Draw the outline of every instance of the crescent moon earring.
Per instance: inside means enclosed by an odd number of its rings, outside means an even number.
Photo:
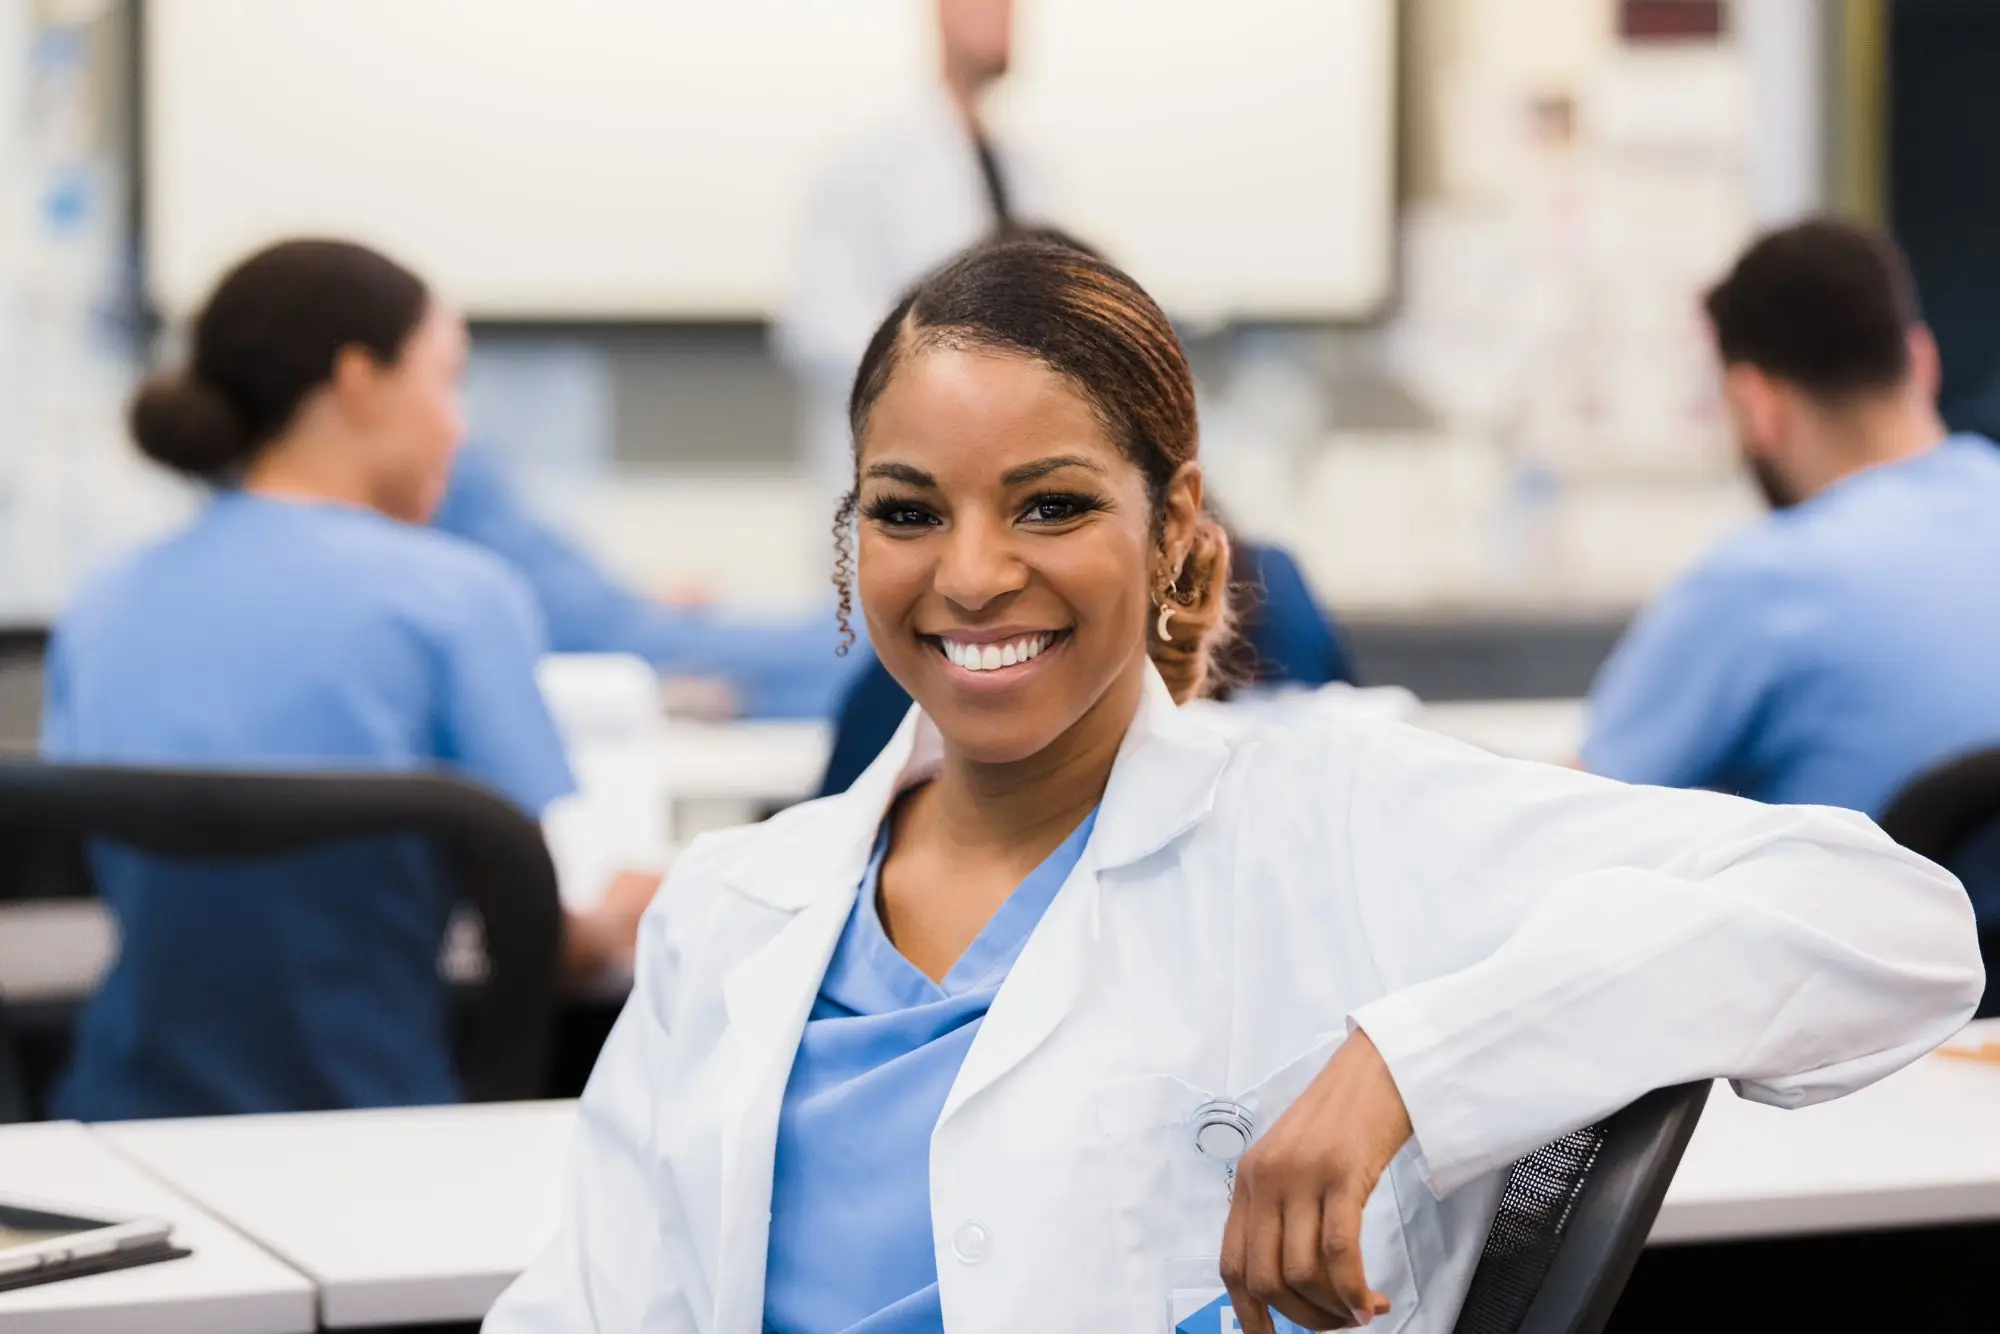
[[[1177,585],[1170,582],[1160,595],[1158,603],[1159,612],[1155,627],[1158,638],[1163,642],[1171,643],[1170,623],[1175,611],[1173,601],[1177,594]]]

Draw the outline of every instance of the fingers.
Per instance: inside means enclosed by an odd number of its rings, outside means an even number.
[[[1323,1262],[1321,1236],[1324,1210],[1319,1200],[1305,1194],[1294,1194],[1283,1212],[1283,1236],[1280,1243],[1282,1293],[1276,1303],[1287,1317],[1309,1329],[1343,1328],[1355,1322],[1331,1285]],[[1295,1306],[1313,1314],[1311,1321],[1294,1311]]]
[[[1319,1239],[1322,1210],[1318,1199],[1308,1193],[1267,1188],[1241,1178],[1225,1232],[1221,1272],[1239,1323],[1245,1334],[1273,1334],[1269,1311],[1273,1310],[1306,1329],[1321,1330],[1347,1327],[1355,1318],[1319,1299],[1331,1292],[1321,1265]]]
[[[1250,1205],[1248,1189],[1239,1188],[1232,1199],[1224,1233],[1220,1259],[1220,1271],[1242,1334],[1276,1334],[1266,1308],[1251,1293],[1248,1284],[1249,1239],[1254,1211]]]
[[[1318,1232],[1319,1265],[1330,1308],[1350,1313],[1352,1323],[1363,1326],[1391,1309],[1388,1298],[1367,1284],[1361,1244],[1361,1224],[1366,1201],[1331,1193],[1323,1200]]]

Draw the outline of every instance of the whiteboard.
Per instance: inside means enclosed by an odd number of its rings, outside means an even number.
[[[146,0],[143,18],[143,239],[148,297],[169,319],[186,316],[229,263],[270,240],[304,233],[356,237],[405,259],[476,318],[527,320],[763,319],[779,304],[810,183],[837,147],[904,107],[935,74],[934,0]],[[1055,184],[1066,224],[1102,245],[1181,316],[1363,318],[1388,294],[1393,249],[1394,0],[1018,0],[1016,67],[992,107],[997,130]]]

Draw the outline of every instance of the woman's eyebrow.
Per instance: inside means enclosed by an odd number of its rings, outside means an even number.
[[[1075,455],[1061,455],[1048,457],[1015,467],[1002,475],[1003,485],[1014,486],[1039,479],[1066,468],[1080,468],[1103,476],[1106,471],[1102,465],[1087,457]]]
[[[865,477],[897,481],[916,488],[936,489],[938,483],[932,475],[911,465],[894,462],[885,462],[869,465]]]

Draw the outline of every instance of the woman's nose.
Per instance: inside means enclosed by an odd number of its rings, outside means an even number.
[[[977,611],[1026,585],[1026,570],[1005,533],[984,522],[960,522],[949,532],[934,578],[934,590],[964,610]]]

